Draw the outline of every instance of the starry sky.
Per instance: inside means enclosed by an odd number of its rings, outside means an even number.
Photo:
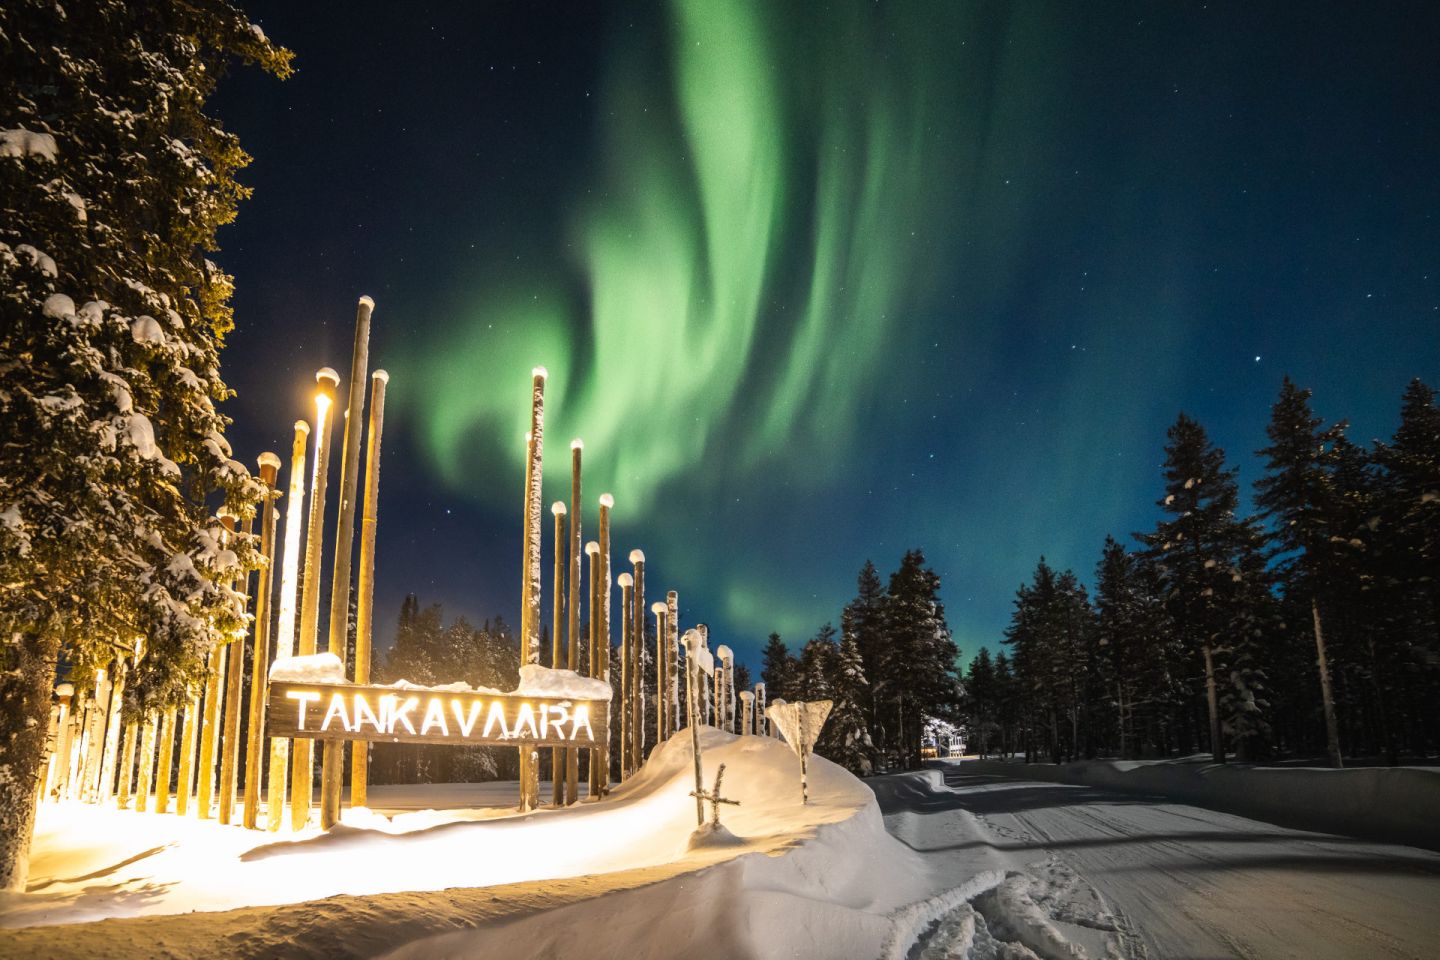
[[[1197,417],[1253,482],[1269,407],[1285,374],[1314,389],[1319,415],[1350,420],[1356,441],[1390,435],[1409,378],[1440,384],[1440,86],[1430,41],[1440,35],[1440,4],[1320,3],[1298,17],[1292,3],[772,3],[760,0],[619,4],[351,4],[344,8],[250,0],[244,6],[272,38],[296,51],[296,75],[283,83],[247,70],[229,76],[213,107],[255,159],[241,178],[256,190],[212,256],[236,278],[236,324],[223,358],[237,456],[287,450],[320,365],[348,372],[356,297],[376,298],[371,363],[391,372],[381,485],[375,614],[385,643],[406,592],[465,616],[518,622],[523,460],[531,367],[549,368],[544,502],[568,497],[568,440],[586,440],[586,539],[593,538],[598,494],[614,493],[616,572],[633,546],[647,552],[649,593],[678,589],[685,622],[703,621],[751,665],[772,629],[796,647],[840,612],[867,557],[885,573],[918,546],[941,576],[949,623],[965,658],[1000,638],[1017,587],[1040,556],[1089,578],[1107,532],[1124,538],[1155,523],[1164,431],[1181,409]]]

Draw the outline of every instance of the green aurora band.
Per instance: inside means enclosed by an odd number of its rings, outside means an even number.
[[[599,175],[572,217],[572,233],[550,275],[518,274],[467,295],[423,342],[409,344],[394,367],[423,450],[449,488],[496,507],[518,503],[530,368],[547,366],[547,490],[568,490],[568,457],[559,455],[573,436],[586,441],[586,502],[605,489],[617,496],[617,518],[666,545],[667,576],[700,575],[703,560],[677,548],[693,536],[710,537],[717,504],[763,496],[783,502],[834,482],[827,465],[855,453],[867,412],[885,403],[897,360],[927,345],[934,277],[954,270],[956,223],[986,176],[985,144],[1006,138],[1004,100],[1029,81],[1006,40],[1032,32],[1025,22],[999,24],[960,4],[843,5],[837,10],[745,0],[675,0],[657,30],[616,42],[603,88]],[[812,628],[829,616],[815,599],[798,605],[759,568],[725,571],[726,616],[755,630]],[[1004,221],[992,225],[987,267],[1003,261],[1013,233]],[[667,512],[705,516],[704,523],[673,530],[658,522],[662,501]],[[974,64],[956,69],[960,38],[979,34]]]

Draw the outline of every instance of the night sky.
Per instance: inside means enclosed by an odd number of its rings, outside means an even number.
[[[633,546],[647,551],[650,595],[679,589],[685,623],[703,620],[751,666],[772,629],[796,647],[840,612],[866,557],[886,573],[915,545],[943,577],[948,619],[965,657],[999,640],[1016,589],[1040,555],[1089,579],[1102,542],[1154,524],[1165,429],[1182,409],[1197,417],[1253,481],[1269,408],[1284,373],[1313,389],[1320,416],[1349,419],[1358,442],[1390,435],[1409,378],[1440,384],[1440,3],[1138,3],[678,3],[671,5],[354,3],[338,6],[251,1],[246,10],[297,57],[289,82],[242,70],[228,79],[214,107],[255,159],[241,178],[255,189],[214,258],[236,278],[236,327],[223,358],[237,456],[287,451],[320,365],[348,372],[355,298],[376,298],[371,364],[391,371],[381,486],[375,615],[386,643],[405,592],[477,620],[498,613],[518,623],[523,455],[530,367],[549,367],[545,502],[568,497],[568,440],[586,439],[586,540],[594,537],[597,495],[614,492],[616,572]]]

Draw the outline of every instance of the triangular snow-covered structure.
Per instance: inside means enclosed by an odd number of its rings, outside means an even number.
[[[787,702],[778,699],[766,709],[766,715],[780,731],[787,742],[800,759],[801,765],[802,803],[808,802],[807,763],[809,755],[832,708],[832,701],[828,700],[809,702]]]

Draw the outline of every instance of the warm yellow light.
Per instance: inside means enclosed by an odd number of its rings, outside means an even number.
[[[315,400],[316,400],[317,409],[323,413],[328,410],[332,399],[324,392],[317,392]]]

